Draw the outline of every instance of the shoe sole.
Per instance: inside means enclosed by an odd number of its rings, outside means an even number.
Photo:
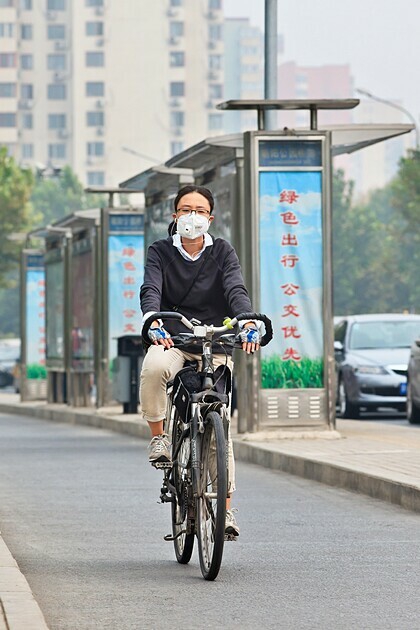
[[[225,529],[225,535],[232,536],[236,537],[239,536],[239,532],[232,527],[231,528],[230,526]]]

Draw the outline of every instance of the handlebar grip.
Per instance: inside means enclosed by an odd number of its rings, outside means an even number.
[[[273,332],[272,323],[270,319],[266,315],[259,313],[241,313],[234,318],[238,321],[249,320],[257,320],[263,322],[265,327],[265,333],[261,339],[260,343],[261,347],[266,345],[270,342],[273,337]]]
[[[146,346],[150,346],[151,342],[148,336],[148,333],[151,325],[155,320],[160,319],[166,319],[181,320],[183,316],[179,313],[175,312],[155,312],[146,319],[142,328],[142,334],[141,332],[143,342]]]

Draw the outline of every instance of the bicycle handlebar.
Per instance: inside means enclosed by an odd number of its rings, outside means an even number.
[[[193,319],[190,321],[179,312],[168,312],[156,312],[149,316],[144,323],[142,330],[142,338],[144,343],[148,346],[152,343],[148,336],[148,332],[152,323],[158,319],[167,320],[171,319],[181,321],[188,329],[192,330],[197,338],[206,338],[209,333],[213,336],[216,333],[222,333],[231,330],[239,321],[250,320],[254,320],[261,321],[265,327],[265,332],[259,345],[264,346],[270,342],[273,336],[273,332],[271,320],[265,315],[260,313],[241,313],[230,320],[229,325],[225,325],[218,327],[202,324]]]

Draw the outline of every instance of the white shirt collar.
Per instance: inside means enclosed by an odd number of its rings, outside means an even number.
[[[178,250],[185,259],[195,261],[200,258],[206,247],[213,245],[213,240],[209,233],[204,233],[204,241],[202,250],[197,254],[193,257],[184,249],[182,245],[181,237],[177,232],[172,236],[173,244]]]

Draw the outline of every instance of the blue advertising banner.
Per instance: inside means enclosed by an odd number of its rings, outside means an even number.
[[[260,241],[260,264],[261,310],[269,314],[276,334],[272,342],[262,353],[261,368],[262,388],[323,388],[323,247],[322,224],[322,173],[302,171],[291,172],[267,171],[259,173]]]
[[[117,355],[117,342],[116,337],[132,334],[136,335],[140,334],[141,312],[139,302],[139,290],[143,281],[144,265],[144,234],[128,234],[112,235],[108,237],[108,252],[109,266],[108,270],[109,320],[109,359],[111,371],[114,359]]]
[[[45,358],[45,269],[34,268],[33,261],[28,261],[30,265],[26,272],[26,355],[27,379],[40,379],[46,377]]]

